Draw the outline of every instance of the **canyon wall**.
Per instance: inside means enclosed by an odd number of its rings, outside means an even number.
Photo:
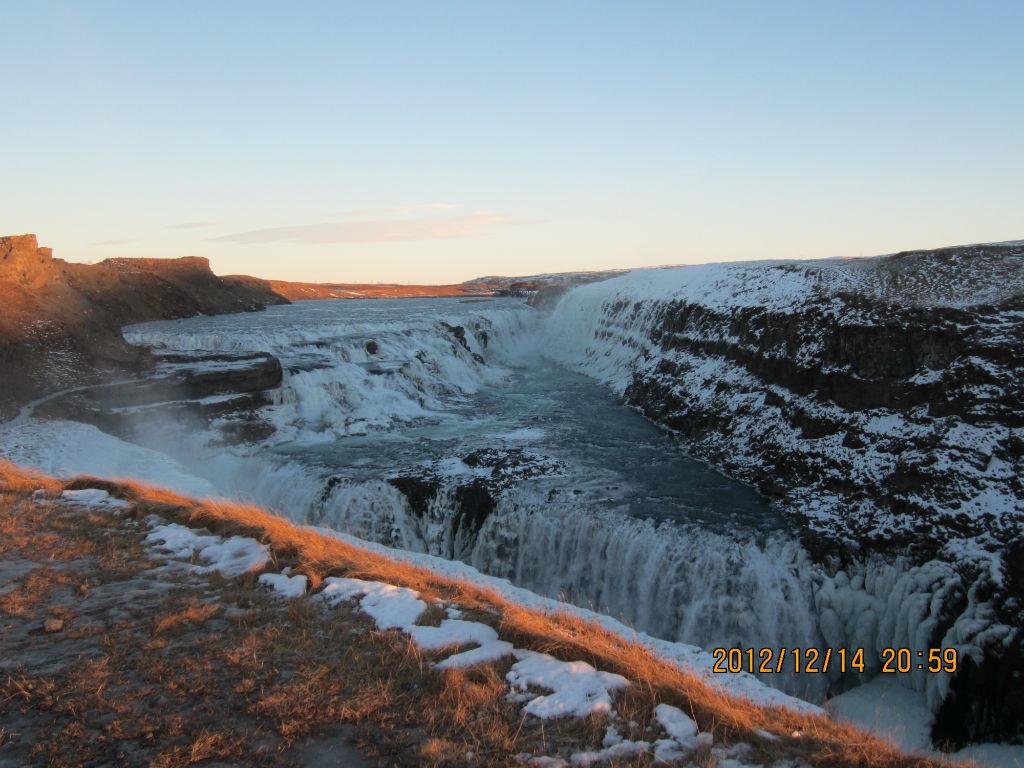
[[[243,277],[219,278],[211,272],[208,259],[193,257],[178,259],[112,259],[93,265],[72,263],[53,258],[51,249],[38,247],[35,235],[0,237],[0,419],[11,417],[19,404],[60,389],[94,383],[107,378],[127,375],[149,366],[149,354],[124,342],[119,328],[128,323],[211,314],[259,310],[270,304],[289,303],[273,292],[265,281]]]
[[[815,591],[823,637],[833,647],[865,647],[878,670],[881,649],[955,647],[962,653],[957,675],[935,675],[915,668],[903,682],[923,692],[936,714],[936,734],[960,743],[980,738],[1019,739],[1024,709],[1024,528],[1024,243],[944,249],[869,259],[713,265],[644,271],[574,290],[556,300],[549,319],[551,355],[608,383],[631,405],[675,433],[692,452],[777,499],[825,576]]]

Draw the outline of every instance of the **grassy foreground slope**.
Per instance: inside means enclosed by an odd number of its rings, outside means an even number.
[[[738,699],[598,625],[570,615],[526,609],[479,585],[454,580],[306,529],[257,507],[192,499],[132,482],[83,477],[65,481],[37,474],[0,460],[0,567],[27,562],[0,598],[4,632],[12,638],[20,625],[36,644],[45,639],[43,618],[61,620],[46,632],[94,639],[88,659],[63,672],[31,667],[30,658],[19,659],[14,641],[1,676],[0,719],[34,735],[33,764],[60,764],[71,756],[93,755],[102,763],[104,746],[130,757],[124,764],[185,765],[212,758],[238,760],[247,765],[302,765],[298,747],[325,738],[341,723],[355,724],[354,740],[366,754],[389,765],[509,765],[543,756],[599,751],[609,723],[607,714],[543,721],[523,714],[505,682],[509,659],[442,671],[431,666],[440,655],[419,649],[403,632],[377,630],[354,608],[326,611],[315,595],[329,576],[365,579],[415,590],[430,606],[419,622],[436,625],[451,604],[516,646],[625,676],[632,684],[614,694],[614,706],[628,740],[660,738],[654,707],[668,703],[691,715],[701,732],[713,734],[715,749],[705,744],[675,763],[711,767],[731,748],[744,743],[741,762],[757,766],[799,760],[821,768],[864,766],[931,768],[949,763],[905,754],[878,739],[830,720]],[[268,547],[269,561],[238,579],[187,574],[157,602],[125,598],[117,619],[78,621],[74,607],[54,609],[46,594],[72,590],[81,604],[106,584],[132,583],[141,594],[146,580],[168,578],[145,547],[145,533],[156,519],[228,536],[252,537]],[[308,593],[286,603],[272,598],[255,584],[259,573],[285,570],[308,577]],[[60,493],[91,488],[125,501],[124,510],[76,506]],[[26,747],[15,728],[0,729],[0,750]],[[610,760],[612,765],[652,765],[657,761],[650,753]],[[66,570],[91,563],[85,579]]]

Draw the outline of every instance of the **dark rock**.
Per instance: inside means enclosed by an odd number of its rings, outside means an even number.
[[[390,478],[386,481],[400,491],[407,499],[410,507],[415,513],[421,516],[426,514],[429,503],[436,495],[440,487],[437,480],[413,476],[401,476]]]
[[[464,350],[470,353],[475,361],[482,364],[485,362],[482,356],[477,353],[472,351],[467,341],[465,328],[462,326],[454,326],[442,321],[441,325],[455,337]]]
[[[488,473],[473,477],[460,476],[450,477],[428,465],[415,473],[388,478],[388,482],[406,497],[410,509],[416,516],[423,518],[431,514],[431,502],[442,492],[451,493],[451,514],[446,516],[446,523],[454,549],[444,555],[457,558],[465,555],[472,546],[478,532],[495,509],[502,492],[527,478],[553,474],[564,470],[564,464],[556,459],[526,451],[522,448],[485,448],[473,451],[462,459],[464,464],[475,469],[490,469]]]
[[[1024,631],[1018,628],[1004,648],[985,647],[980,663],[968,655],[960,655],[957,673],[952,679],[949,693],[937,713],[932,729],[932,738],[934,742],[960,748],[976,742],[998,742],[1021,743],[1020,717],[1024,709]]]
[[[272,435],[276,428],[256,416],[259,409],[270,402],[266,391],[281,384],[282,373],[279,361],[267,353],[237,355],[163,356],[157,374],[128,381],[82,388],[51,400],[37,407],[35,413],[41,417],[70,419],[92,424],[105,432],[129,441],[139,441],[148,432],[139,417],[159,414],[175,423],[197,429],[209,428],[216,419],[221,443],[258,442]]]
[[[249,393],[277,387],[282,381],[282,368],[278,359],[268,353],[259,353],[249,356],[240,356],[232,358],[207,357],[202,359],[204,363],[211,363],[210,368],[193,369],[184,374],[184,390],[187,398],[196,399],[227,393]],[[249,363],[244,367],[229,367],[218,369],[216,362]]]
[[[489,515],[495,510],[495,500],[484,481],[477,479],[468,484],[457,486],[455,493],[455,502],[460,512],[459,519],[459,527],[474,535],[478,532]]]

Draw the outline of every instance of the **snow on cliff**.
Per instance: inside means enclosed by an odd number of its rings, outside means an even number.
[[[779,499],[825,576],[815,595],[824,640],[833,647],[864,647],[879,665],[882,648],[957,647],[968,662],[956,676],[914,670],[904,683],[926,694],[940,732],[962,743],[983,736],[1012,739],[1024,730],[1024,675],[1021,660],[1020,558],[1024,520],[1024,440],[1024,244],[1013,243],[948,249],[859,260],[725,264],[645,270],[573,290],[559,299],[548,316],[547,355],[608,384],[632,405],[679,435],[690,451]]]

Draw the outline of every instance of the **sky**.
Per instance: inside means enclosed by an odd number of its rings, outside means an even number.
[[[854,256],[1024,237],[1024,2],[851,2],[455,1],[207,2],[68,2],[0,0],[4,47],[0,76],[0,235],[33,232],[62,259],[90,262],[120,256],[206,256],[216,272],[305,281],[443,283],[496,274],[512,275],[747,259]]]

